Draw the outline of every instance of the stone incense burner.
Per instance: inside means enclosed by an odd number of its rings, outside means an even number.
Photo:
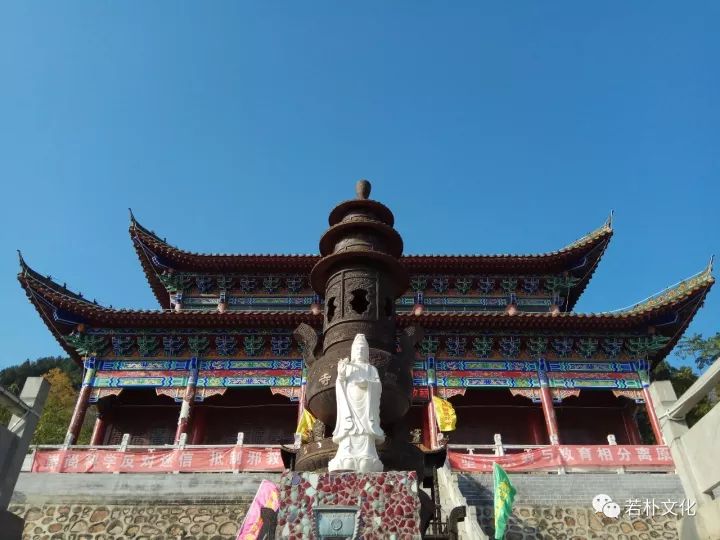
[[[320,339],[314,329],[304,324],[297,328],[295,336],[303,345],[307,376],[305,406],[331,432],[336,416],[335,382],[339,360],[350,357],[351,346],[356,334],[365,334],[370,348],[370,363],[377,368],[382,384],[380,411],[381,423],[387,435],[386,442],[378,448],[385,470],[422,470],[423,454],[409,443],[410,438],[404,418],[410,407],[412,396],[412,367],[415,345],[422,336],[418,328],[406,328],[398,337],[395,318],[395,300],[408,288],[408,274],[399,262],[403,247],[402,238],[394,228],[394,216],[386,206],[369,198],[371,186],[367,180],[357,182],[357,199],[341,202],[329,215],[329,227],[320,240],[321,258],[311,272],[311,284],[315,291],[324,298],[323,334]],[[296,454],[295,471],[323,470],[337,448],[329,437],[317,437],[315,441],[302,446]]]

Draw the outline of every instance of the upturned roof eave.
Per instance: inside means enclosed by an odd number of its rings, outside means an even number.
[[[707,293],[714,280],[711,276],[700,282],[665,301],[638,305],[625,311],[593,313],[547,313],[519,312],[512,315],[505,312],[425,312],[419,315],[403,313],[397,315],[398,325],[405,326],[416,324],[435,327],[499,328],[503,327],[514,328],[522,327],[565,330],[580,329],[618,329],[640,324],[651,324],[652,319],[680,306],[690,299]],[[126,326],[129,322],[165,327],[232,325],[254,322],[261,326],[269,326],[275,323],[295,323],[306,322],[321,327],[322,315],[315,315],[308,312],[270,311],[229,311],[222,313],[205,310],[137,310],[108,308],[68,294],[43,280],[29,279],[27,275],[20,274],[20,280],[24,287],[32,290],[31,301],[36,302],[38,295],[57,308],[65,310],[87,320],[90,324],[112,326]]]
[[[648,327],[672,310],[686,310],[685,318],[674,323],[672,339],[654,358],[667,355],[683,334],[714,283],[711,264],[705,270],[654,296],[629,308],[615,312],[587,313],[562,312],[556,314],[519,312],[513,315],[503,312],[428,312],[418,315],[408,313],[398,314],[397,319],[399,327],[418,325],[428,328],[468,328],[480,330],[501,329],[535,329],[547,331],[618,331]],[[21,269],[18,278],[27,295],[43,320],[65,351],[79,363],[81,357],[64,339],[59,323],[53,321],[48,306],[66,311],[93,326],[118,327],[207,328],[216,327],[236,328],[240,326],[265,327],[294,327],[303,322],[320,329],[322,325],[322,315],[307,312],[269,311],[229,311],[221,313],[204,310],[130,310],[105,307],[89,300],[31,269],[21,257]]]
[[[82,358],[75,349],[66,342],[63,338],[63,334],[52,320],[49,314],[34,297],[32,288],[29,286],[22,273],[17,275],[21,285],[25,291],[28,298],[43,322],[61,347],[77,365],[82,365]]]
[[[613,234],[612,224],[609,218],[602,226],[559,250],[535,254],[441,255],[403,255],[400,261],[410,273],[451,273],[460,271],[493,272],[512,274],[533,273],[560,273],[572,270],[573,264],[587,255],[591,256],[590,269],[570,291],[565,309],[571,311],[587,286]],[[255,270],[293,272],[308,274],[320,257],[312,254],[205,254],[186,251],[173,246],[153,232],[142,226],[131,213],[130,233],[136,252],[152,290],[161,306],[166,309],[170,308],[169,296],[159,277],[158,271],[145,248],[171,261],[175,270],[214,273]]]

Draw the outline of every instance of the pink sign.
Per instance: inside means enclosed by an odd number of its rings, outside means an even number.
[[[261,508],[269,508],[275,511],[279,510],[279,490],[275,484],[267,480],[263,480],[260,485],[256,494],[244,519],[240,529],[235,540],[256,540],[262,528],[263,522],[261,515]]]
[[[133,473],[184,472],[214,472],[233,471],[282,472],[284,468],[279,448],[242,447],[237,446],[223,448],[181,449],[177,448],[163,449],[129,449],[125,451],[114,449],[94,449],[40,450],[35,453],[32,472],[101,473],[114,472]]]
[[[471,454],[448,450],[448,459],[452,468],[456,470],[470,472],[492,472],[493,462],[498,463],[504,470],[520,472],[545,469],[555,469],[559,467],[574,468],[585,468],[648,467],[671,470],[675,468],[668,446],[594,445],[554,445],[523,452],[502,456]]]

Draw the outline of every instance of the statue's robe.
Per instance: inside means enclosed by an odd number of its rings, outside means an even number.
[[[333,434],[333,441],[337,444],[339,440],[348,435],[373,435],[377,443],[384,441],[385,435],[380,427],[379,404],[382,388],[377,369],[373,365],[357,362],[344,365],[344,380],[336,381],[337,422]],[[375,401],[378,406],[374,407]]]
[[[344,376],[337,379],[335,387],[337,407],[336,425],[333,434],[333,441],[339,446],[338,453],[331,463],[331,469],[353,469],[370,467],[371,470],[383,470],[376,453],[375,443],[382,443],[386,437],[380,426],[379,409],[382,386],[377,369],[370,364],[356,361],[347,364],[341,368]],[[366,465],[358,464],[351,467],[349,461],[357,460],[365,460]]]

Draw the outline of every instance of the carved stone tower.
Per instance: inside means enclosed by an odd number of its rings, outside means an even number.
[[[380,414],[383,427],[394,435],[394,442],[387,443],[385,455],[394,443],[406,443],[406,434],[401,434],[397,427],[409,409],[412,397],[412,366],[415,344],[420,335],[414,328],[409,328],[398,338],[395,321],[395,300],[408,289],[408,274],[399,262],[403,246],[402,239],[394,227],[394,216],[386,206],[369,198],[371,186],[367,180],[357,182],[357,199],[341,202],[329,215],[330,227],[320,239],[321,258],[311,272],[311,285],[318,294],[324,297],[323,338],[320,346],[314,329],[302,324],[295,333],[304,346],[304,356],[308,372],[305,396],[307,409],[325,425],[332,426],[336,417],[335,386],[338,360],[349,357],[352,341],[357,333],[365,334],[370,346],[370,363],[377,368],[382,382]],[[303,448],[297,458],[297,469],[321,468],[333,450],[330,439],[324,439],[310,448]]]

